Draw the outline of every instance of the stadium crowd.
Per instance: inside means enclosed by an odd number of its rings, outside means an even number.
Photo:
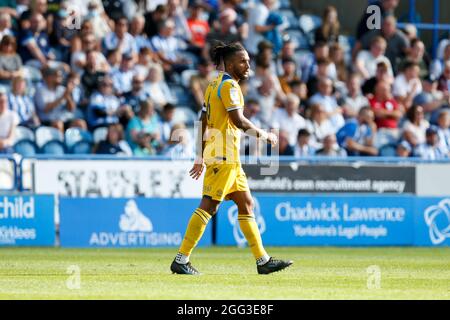
[[[257,125],[266,129],[279,129],[279,155],[304,156],[376,156],[421,157],[427,159],[442,159],[450,156],[450,39],[441,40],[436,59],[432,59],[413,24],[400,31],[394,12],[400,0],[378,0],[383,16],[381,29],[369,30],[363,13],[354,38],[344,35],[341,29],[338,10],[332,6],[325,7],[322,17],[309,16],[308,21],[290,7],[289,1],[265,0],[211,0],[199,1],[177,0],[125,1],[96,0],[56,1],[38,0],[0,0],[0,153],[90,153],[144,156],[157,154],[175,157],[189,157],[194,155],[193,124],[200,112],[206,87],[216,72],[209,55],[215,41],[243,43],[252,58],[252,74],[248,80],[240,83],[246,100],[244,114]],[[242,154],[260,155],[263,148],[250,139],[242,139]],[[36,143],[35,150],[19,143],[21,139]],[[87,142],[87,148],[71,148],[81,141]],[[46,142],[53,139],[61,142],[49,148]]]

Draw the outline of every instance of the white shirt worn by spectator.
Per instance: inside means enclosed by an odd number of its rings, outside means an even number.
[[[287,132],[288,136],[288,141],[291,146],[295,146],[297,139],[298,131],[306,127],[306,121],[302,116],[297,113],[291,116],[289,116],[285,109],[278,109],[273,112],[272,118],[272,126],[273,128],[282,130]]]
[[[378,57],[374,57],[370,51],[366,50],[361,50],[357,56],[357,61],[362,63],[367,71],[369,76],[369,78],[375,77],[376,76],[377,64],[381,62],[385,62],[388,67],[388,72],[390,76],[393,76],[393,72],[391,62],[386,56],[382,55]]]
[[[397,97],[405,97],[412,92],[414,96],[415,96],[419,94],[423,91],[422,85],[420,79],[416,78],[412,79],[408,82],[404,74],[399,74],[395,79],[393,86],[393,95]],[[413,90],[414,86],[416,85],[414,93]]]
[[[12,128],[16,127],[19,123],[19,118],[16,112],[8,109],[6,109],[0,116],[0,139],[3,139],[8,138]],[[4,147],[9,147],[12,145],[8,145]]]
[[[130,33],[126,33],[124,37],[123,42],[121,49],[121,54],[126,55],[137,54],[138,52],[137,46],[134,38]],[[111,50],[116,49],[119,45],[119,39],[116,34],[117,33],[111,32],[107,34],[103,40],[103,44],[105,49],[107,50]]]
[[[263,35],[255,30],[255,26],[263,26],[265,25],[270,12],[268,8],[262,3],[257,3],[252,7],[248,8],[248,23],[249,27],[248,36],[244,43],[245,46],[250,54],[254,55],[257,54],[258,48],[257,50],[258,43],[265,39],[264,38]]]
[[[166,103],[176,103],[176,100],[170,90],[166,82],[162,81],[158,81],[160,82],[146,82],[144,85],[144,89],[150,96],[152,101],[157,105],[157,109],[159,109],[163,107]]]
[[[178,59],[178,52],[186,48],[186,44],[181,40],[173,36],[167,37],[162,37],[158,34],[150,39],[152,45],[156,52],[162,52],[167,59],[175,63]]]
[[[437,130],[439,138],[439,144],[443,150],[445,150],[447,154],[450,153],[450,130],[449,128],[445,129],[439,127]]]
[[[74,113],[67,110],[66,107],[66,103],[65,99],[56,107],[49,112],[44,112],[46,105],[62,97],[65,91],[66,90],[64,86],[60,85],[54,90],[50,90],[45,84],[40,84],[37,89],[34,98],[35,104],[40,121],[55,121],[60,120],[65,122],[74,118]]]
[[[313,147],[309,144],[302,146],[301,146],[297,144],[294,148],[294,156],[297,157],[307,157],[314,156],[316,151]]]
[[[310,144],[313,148],[317,150],[322,148],[323,146],[323,141],[326,136],[331,134],[335,134],[337,132],[336,131],[333,125],[330,120],[326,119],[320,124],[314,121],[308,120],[306,122],[306,128],[311,134]]]
[[[319,93],[317,93],[311,97],[309,103],[312,104],[318,104],[322,105],[325,109],[326,112],[331,113],[335,112],[340,106],[338,104],[335,97],[333,96],[325,96]],[[330,117],[330,120],[334,128],[334,133],[338,131],[340,128],[344,126],[345,122],[344,118],[343,118],[342,114],[338,113],[336,113]]]
[[[428,121],[427,120],[423,120],[420,124],[421,125],[417,126],[412,123],[408,120],[406,120],[403,126],[403,130],[404,132],[408,131],[412,133],[415,137],[417,140],[418,144],[422,144],[426,142],[426,131],[427,129],[430,125]]]
[[[430,160],[438,160],[448,158],[448,155],[445,149],[444,149],[439,145],[435,147],[432,146],[427,144],[421,144],[417,149],[415,153],[416,156],[418,156],[423,159]]]

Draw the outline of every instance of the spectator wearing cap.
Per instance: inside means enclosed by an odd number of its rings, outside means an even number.
[[[196,110],[199,111],[201,110],[204,100],[204,94],[209,84],[213,77],[214,73],[214,69],[212,61],[208,59],[201,58],[198,64],[198,74],[194,75],[190,78],[189,85],[190,90],[195,100],[196,106]]]
[[[296,142],[297,136],[299,130],[306,127],[306,122],[304,118],[299,114],[300,100],[295,94],[291,93],[287,95],[285,103],[284,108],[279,108],[274,111],[272,117],[272,122],[271,124],[272,128],[281,129],[286,132],[289,145],[294,146]]]
[[[143,15],[139,14],[136,14],[132,19],[130,25],[130,34],[134,37],[136,44],[137,50],[139,53],[142,48],[151,48],[151,44],[149,39],[145,33],[144,34],[145,19]]]
[[[385,144],[394,143],[400,138],[400,132],[398,127],[400,119],[404,116],[404,109],[395,99],[392,94],[391,84],[380,80],[375,87],[375,93],[373,97],[369,99],[370,105],[375,114],[375,120],[378,130],[375,146],[380,147]]]
[[[395,78],[393,86],[393,94],[396,100],[401,104],[408,110],[412,105],[413,100],[416,96],[422,92],[423,88],[419,77],[420,69],[417,63],[408,61],[404,64],[404,68],[400,74]]]
[[[310,142],[312,147],[317,150],[323,147],[323,141],[326,136],[333,134],[336,132],[334,127],[329,119],[328,114],[323,106],[319,104],[312,104],[309,111],[310,115],[309,119],[306,122],[306,127],[307,131],[311,134],[311,140]]]
[[[101,126],[107,126],[111,124],[119,123],[119,119],[118,115],[120,104],[120,100],[114,95],[113,84],[113,80],[108,76],[104,76],[101,80],[99,84],[98,91],[96,91],[91,95],[88,107],[87,114],[87,118],[88,124],[91,129],[94,129]]]
[[[0,89],[0,154],[12,154],[13,152],[12,147],[14,142],[15,132],[17,126],[19,122],[16,112],[8,109],[8,98],[6,93],[4,89]]]
[[[158,34],[150,39],[153,47],[163,65],[163,68],[168,79],[172,78],[173,73],[180,73],[189,67],[189,61],[181,55],[181,52],[187,48],[187,44],[183,41],[175,37],[175,24],[173,20],[167,19],[159,24]]]
[[[278,77],[280,84],[282,89],[285,94],[288,94],[292,92],[291,83],[294,81],[300,81],[300,79],[297,75],[297,68],[296,64],[295,59],[291,58],[286,58],[282,60],[282,67],[283,71],[282,75]]]
[[[338,104],[342,106],[343,110],[343,115],[345,119],[356,118],[361,108],[369,105],[368,99],[362,94],[361,89],[361,77],[356,73],[352,73],[348,78],[346,82],[346,91],[339,100]]]
[[[73,98],[72,94],[75,86],[69,82],[66,86],[63,86],[63,76],[61,70],[53,68],[46,68],[43,72],[43,84],[39,85],[36,89],[34,100],[38,115],[41,121],[45,125],[49,125],[54,126],[64,132],[64,123],[67,123],[76,117],[77,105]]]
[[[122,57],[119,69],[112,71],[111,76],[113,81],[115,93],[120,96],[126,92],[131,91],[132,87],[132,81],[133,77],[136,73],[134,69],[135,63],[132,55],[125,54]]]
[[[139,110],[140,101],[142,101],[150,99],[150,94],[144,90],[144,84],[145,78],[140,74],[134,74],[132,78],[131,90],[123,94],[122,101],[122,105],[127,105],[136,114]]]
[[[14,36],[5,35],[0,41],[0,84],[6,85],[10,84],[12,79],[17,76],[21,74],[22,62],[21,58],[16,52],[16,42]]]
[[[396,151],[396,156],[406,158],[411,156],[412,154],[412,148],[410,144],[406,141],[404,140],[397,144]]]
[[[374,146],[374,139],[377,129],[374,120],[374,114],[370,107],[364,107],[359,110],[357,119],[349,119],[346,123],[336,134],[339,145],[346,149],[348,155],[353,156],[374,156],[378,155],[378,151]]]
[[[40,121],[37,115],[34,103],[31,96],[27,95],[27,84],[25,79],[20,75],[13,78],[11,86],[11,90],[8,94],[8,103],[9,109],[17,113],[19,120],[19,125],[24,126],[31,128],[34,128],[40,125]]]
[[[425,135],[426,131],[430,125],[428,121],[424,117],[424,111],[422,106],[418,105],[413,105],[406,113],[406,120],[403,125],[403,138],[414,148],[421,144],[425,143]]]
[[[394,16],[390,15],[385,18],[382,23],[381,30],[373,30],[366,34],[361,40],[361,44],[363,49],[369,48],[373,38],[378,36],[382,36],[386,40],[387,44],[385,55],[390,61],[395,75],[397,71],[396,67],[399,61],[405,57],[410,47],[410,43],[407,37],[397,27],[397,20]],[[357,48],[359,46],[354,46]]]
[[[155,104],[155,109],[160,110],[167,103],[175,103],[176,101],[172,94],[168,85],[164,79],[160,68],[156,67],[150,67],[149,72],[146,83],[144,84],[144,88],[149,94],[153,103]]]
[[[363,50],[358,53],[355,64],[356,70],[360,73],[363,78],[367,80],[376,75],[376,69],[378,63],[383,62],[387,65],[388,71],[391,76],[393,75],[392,66],[390,61],[385,55],[387,44],[386,40],[380,36],[375,36],[371,41],[370,46],[370,50]]]
[[[450,111],[448,110],[441,110],[439,114],[438,115],[436,128],[438,133],[440,145],[441,145],[442,149],[445,149],[448,155],[450,156]]]
[[[423,91],[419,94],[414,97],[413,102],[414,105],[419,105],[423,106],[425,113],[431,122],[435,122],[435,119],[441,107],[445,106],[450,104],[449,95],[445,95],[442,91],[437,90],[438,86],[438,81],[430,76],[428,76],[421,80],[422,82]]]
[[[138,48],[136,42],[134,38],[128,31],[128,21],[125,17],[121,17],[117,19],[116,18],[115,23],[114,32],[108,33],[103,40],[103,49],[105,53],[112,49],[119,48],[122,54],[132,56],[133,59],[137,59]]]
[[[342,107],[338,105],[337,100],[333,94],[333,84],[332,80],[328,78],[323,77],[319,79],[318,86],[318,92],[312,96],[309,100],[309,104],[319,104],[323,106],[328,114],[328,116],[334,128],[334,132],[336,132],[343,126],[345,122],[342,114],[343,112]]]
[[[330,134],[326,136],[325,137],[323,141],[323,147],[315,152],[317,156],[336,157],[346,157],[347,155],[346,151],[337,144],[336,136],[334,134]]]
[[[430,160],[439,160],[443,159],[448,158],[448,152],[444,149],[440,143],[437,128],[432,126],[426,130],[426,142],[418,146],[414,152],[414,155],[423,159]]]
[[[445,63],[450,60],[450,41],[445,47],[443,53],[442,58],[438,58],[434,60],[430,68],[430,72],[432,76],[436,79],[438,79],[442,74],[445,67]]]
[[[298,131],[297,138],[297,142],[294,148],[294,156],[297,157],[310,157],[315,155],[316,151],[312,146],[311,143],[311,133],[306,129],[301,129]]]

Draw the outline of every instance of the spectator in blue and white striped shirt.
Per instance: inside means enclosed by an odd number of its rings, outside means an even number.
[[[415,156],[421,157],[422,159],[431,160],[438,160],[448,158],[446,150],[440,145],[438,132],[436,127],[432,126],[433,127],[428,128],[426,132],[426,143],[420,145],[415,151]]]
[[[8,101],[9,109],[14,111],[18,114],[19,118],[19,125],[24,126],[31,128],[36,127],[40,125],[40,121],[36,113],[35,107],[34,103],[32,99],[27,93],[27,87],[25,79],[20,75],[12,78],[12,86],[11,91],[8,95]]]

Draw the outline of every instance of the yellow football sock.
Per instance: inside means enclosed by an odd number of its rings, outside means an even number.
[[[260,259],[262,257],[266,257],[267,253],[264,248],[262,242],[261,236],[256,222],[254,216],[242,215],[238,215],[238,219],[239,223],[241,229],[256,260]]]
[[[179,250],[180,253],[188,257],[189,257],[193,250],[196,245],[201,238],[211,217],[211,215],[203,209],[197,208],[192,216],[190,220],[183,240],[181,246]]]

